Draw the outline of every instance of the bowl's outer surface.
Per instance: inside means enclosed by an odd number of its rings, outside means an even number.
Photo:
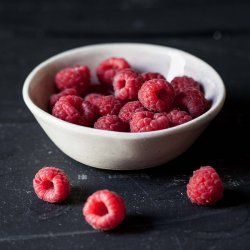
[[[24,84],[23,91],[24,101],[39,123],[50,138],[63,152],[72,158],[82,163],[93,167],[116,170],[127,170],[147,168],[159,165],[168,162],[187,150],[207,126],[212,119],[217,115],[223,105],[225,97],[225,89],[222,80],[213,68],[201,60],[185,52],[167,47],[143,44],[104,44],[83,47],[65,52],[49,59],[36,67],[27,78]],[[172,128],[153,132],[143,133],[122,133],[109,131],[105,131],[79,126],[62,121],[49,114],[47,109],[49,97],[55,90],[53,82],[53,78],[56,72],[62,68],[78,64],[85,64],[89,66],[92,72],[93,77],[92,81],[96,81],[94,71],[97,65],[103,60],[111,56],[120,57],[124,57],[132,66],[141,71],[156,71],[162,73],[170,82],[176,75],[187,75],[192,77],[202,83],[207,98],[212,101],[212,105],[209,111],[188,123]]]

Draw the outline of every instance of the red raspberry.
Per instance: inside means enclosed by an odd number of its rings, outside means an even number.
[[[157,72],[144,72],[146,73],[142,73],[141,75],[143,78],[143,82],[144,82],[155,79],[161,79],[166,80],[166,78],[161,74]]]
[[[123,105],[123,103],[119,100],[114,97],[115,96],[110,95],[108,96],[101,96],[100,98],[96,98],[94,102],[93,102],[94,104],[98,109],[101,116],[110,115],[118,115],[118,114],[120,110]]]
[[[185,76],[181,76],[183,77],[175,77],[171,82],[172,85],[174,89],[176,94],[178,94],[182,92],[185,92],[187,89],[194,88],[198,90],[200,90],[200,86],[198,82],[196,82],[193,78]]]
[[[223,196],[223,184],[218,174],[215,170],[215,169],[210,166],[205,166],[193,172],[193,176],[191,177],[187,186],[187,194],[192,203],[195,203],[199,205],[211,205],[215,203],[220,200]]]
[[[98,98],[103,96],[103,95],[96,93],[91,93],[87,95],[86,95],[84,99],[84,100],[89,102],[94,105],[95,105],[97,100],[98,100]]]
[[[59,93],[51,95],[50,98],[50,108],[52,109],[55,104],[60,98],[60,97],[70,95],[78,95],[77,91],[75,90],[77,89],[71,88],[67,89],[66,89]]]
[[[112,57],[113,58],[109,58],[100,63],[96,70],[99,81],[110,86],[112,86],[113,79],[115,75],[118,71],[126,68],[130,68],[130,66],[126,60],[122,58],[118,58]]]
[[[143,106],[139,101],[133,101],[125,104],[121,109],[119,113],[119,118],[124,122],[129,122],[131,119],[133,114],[140,111],[146,111],[146,110]]]
[[[138,99],[138,91],[143,83],[143,79],[140,74],[139,74],[135,71],[132,69],[126,69],[119,71],[115,76],[113,81],[113,85],[115,93],[115,97],[118,99],[123,100],[134,100]]]
[[[83,214],[87,222],[95,229],[104,231],[109,230],[116,228],[120,224],[121,224],[124,219],[126,214],[126,210],[124,202],[120,196],[114,192],[107,190],[101,190],[96,192],[89,196],[83,208]]]
[[[147,81],[142,85],[142,86],[138,93],[138,97],[140,102],[141,102],[144,107],[151,111],[158,112],[163,112],[169,110],[172,106],[174,99],[174,91],[172,86],[166,81],[162,79],[155,79]]]
[[[52,110],[52,115],[62,120],[72,123],[85,126],[90,126],[92,125],[96,118],[96,113],[99,113],[98,112],[93,105],[88,102],[84,101],[83,100],[82,98],[78,96],[68,95],[69,96],[64,96],[59,99],[54,106]]]
[[[55,81],[57,88],[61,91],[68,88],[75,88],[79,94],[82,94],[86,92],[89,87],[90,83],[90,72],[88,67],[83,65],[79,65],[74,67],[69,68],[65,68],[58,72],[55,77]]]
[[[196,89],[187,89],[189,90],[185,90],[185,92],[182,92],[177,95],[175,99],[175,103],[181,110],[185,110],[186,111],[194,118],[199,116],[203,114],[208,108],[208,102],[205,98],[203,93],[200,91]]]
[[[155,113],[147,111],[142,111],[134,114],[130,122],[130,128],[131,132],[146,132],[164,129],[170,127],[170,122],[167,116],[167,115],[160,113]]]
[[[176,126],[187,122],[191,120],[192,120],[192,118],[189,114],[184,111],[180,111],[180,110],[175,109],[173,110],[172,111],[168,113],[168,117],[172,126]]]
[[[128,131],[128,127],[127,124],[120,120],[118,116],[116,115],[106,115],[108,116],[104,116],[100,117],[96,122],[95,121],[94,128],[98,129],[114,131],[122,132],[126,132]]]
[[[67,176],[64,172],[64,171],[58,168],[52,167],[47,166],[39,170],[34,179],[33,180],[33,184],[34,190],[38,197],[39,198],[43,200],[51,203],[55,203],[60,202],[64,200],[69,196],[70,190],[70,185],[69,180]]]

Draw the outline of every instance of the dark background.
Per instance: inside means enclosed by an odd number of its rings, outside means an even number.
[[[184,0],[169,1],[159,0],[86,1],[74,0],[68,1],[0,0],[0,7],[0,243],[0,249],[175,249],[250,249],[250,222],[249,218],[250,198],[249,114],[250,82],[250,1]],[[139,42],[165,45],[175,47],[190,52],[208,62],[222,75],[227,91],[227,99],[223,110],[194,145],[178,159],[157,168],[135,172],[114,172],[94,169],[72,160],[57,149],[44,133],[23,103],[21,92],[24,79],[34,66],[52,55],[75,47],[104,42]],[[96,190],[104,188],[114,190],[124,197],[127,207],[128,215],[125,221],[117,230],[107,233],[96,232],[84,221],[81,210],[86,197]],[[199,207],[190,203],[185,194],[186,184],[193,170],[208,164],[216,168],[225,184],[225,197],[218,205],[211,207]],[[37,199],[32,189],[32,180],[36,172],[44,165],[54,165],[66,170],[73,186],[70,198],[61,205],[48,204]]]

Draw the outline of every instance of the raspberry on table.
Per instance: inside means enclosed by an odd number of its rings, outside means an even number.
[[[75,88],[78,93],[78,94],[82,94],[86,93],[89,87],[90,83],[90,72],[88,67],[83,65],[77,65],[77,66],[66,68],[63,69],[58,72],[55,77],[55,81],[57,88],[61,91],[62,91],[69,88]]]
[[[191,120],[192,120],[192,118],[187,112],[175,109],[173,110],[167,114],[171,124],[171,126],[176,126],[187,122]]]
[[[120,70],[115,76],[113,80],[113,85],[115,93],[115,97],[118,99],[125,101],[134,100],[138,99],[138,92],[143,82],[143,79],[139,73],[132,69],[123,69],[125,70]]]
[[[96,118],[98,111],[92,104],[88,102],[83,100],[82,98],[78,96],[68,95],[69,96],[64,96],[59,99],[55,104],[52,110],[52,115],[62,120],[72,123],[85,126],[91,126],[94,122]]]
[[[109,58],[100,63],[96,70],[97,74],[97,76],[100,82],[110,86],[112,86],[114,76],[115,76],[118,71],[126,68],[130,68],[130,66],[126,60],[122,58],[110,57],[112,58]]]
[[[169,119],[167,115],[163,113],[155,113],[147,111],[140,111],[142,112],[137,112],[134,114],[133,115],[131,120],[130,121],[130,128],[131,132],[147,132],[159,130],[164,129],[170,127],[170,123]]]
[[[107,190],[99,190],[88,197],[88,198],[83,208],[83,214],[86,220],[94,229],[104,231],[110,230],[116,228],[120,224],[121,224],[124,219],[126,214],[126,210],[125,205],[123,200],[117,193]]]
[[[176,106],[180,108],[182,110],[186,111],[194,118],[195,118],[201,115],[207,111],[209,107],[209,103],[207,99],[205,98],[203,93],[202,92],[198,90],[193,88],[194,89],[189,89],[184,92],[179,93],[175,98],[175,102]]]
[[[157,112],[161,112],[168,111],[172,107],[174,100],[175,95],[173,87],[165,80],[161,79],[155,79],[147,81],[142,85],[142,86],[138,93],[138,97],[140,102],[141,102],[144,107],[151,111]]]
[[[215,170],[215,169],[210,166],[204,166],[199,169],[193,172],[193,176],[191,177],[187,186],[187,194],[192,203],[195,203],[199,205],[211,205],[222,199],[223,195],[223,184],[218,174]]]
[[[66,199],[69,195],[70,191],[70,183],[68,178],[64,171],[58,168],[57,168],[50,166],[46,166],[38,171],[38,172],[33,180],[33,184],[34,190],[38,197],[39,198],[45,201],[52,203],[56,203],[61,202]]]
[[[200,84],[192,78],[187,76],[178,76],[180,77],[175,77],[171,82],[171,84],[173,87],[175,91],[176,95],[187,90],[191,88],[191,89],[195,88],[193,89],[201,90]]]
[[[144,72],[146,73],[142,73],[141,75],[143,78],[143,82],[144,82],[155,79],[161,79],[166,80],[166,78],[161,74],[157,72]]]
[[[77,91],[75,90],[77,89],[71,88],[67,89],[66,89],[58,93],[54,94],[50,96],[49,105],[50,103],[50,108],[52,109],[55,104],[62,96],[73,95],[78,95]]]
[[[118,114],[120,110],[123,105],[123,103],[119,100],[114,97],[115,96],[110,95],[108,96],[102,96],[98,98],[95,99],[94,102],[92,102],[98,109],[101,116],[110,115],[118,115]]]
[[[133,101],[126,103],[121,109],[119,113],[119,118],[124,122],[129,122],[131,119],[133,114],[140,111],[146,111],[146,110],[143,106],[139,101]]]
[[[100,117],[96,122],[95,121],[94,128],[104,130],[116,131],[121,132],[127,132],[128,130],[128,125],[122,121],[120,119],[117,115],[106,115],[108,116],[104,116]]]

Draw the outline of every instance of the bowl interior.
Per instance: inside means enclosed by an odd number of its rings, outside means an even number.
[[[50,95],[56,91],[53,81],[56,72],[63,68],[79,64],[85,64],[90,68],[92,77],[92,82],[96,84],[97,80],[95,70],[100,62],[109,57],[123,57],[129,62],[131,66],[142,72],[158,72],[162,74],[170,81],[176,76],[187,75],[192,77],[203,85],[206,97],[212,102],[212,108],[223,99],[224,91],[223,83],[217,73],[207,64],[201,60],[185,52],[167,47],[153,45],[137,44],[105,44],[103,45],[93,45],[71,50],[67,52],[62,53],[47,60],[38,66],[29,76],[29,80],[28,94],[33,103],[46,112],[48,109],[48,102]]]

